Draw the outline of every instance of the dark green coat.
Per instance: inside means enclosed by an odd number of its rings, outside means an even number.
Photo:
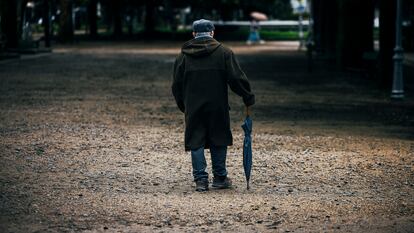
[[[185,149],[190,150],[197,149],[203,146],[208,149],[210,145],[221,146],[232,145],[232,136],[230,126],[228,96],[228,86],[237,94],[242,97],[245,105],[249,106],[254,104],[255,99],[246,76],[240,67],[232,51],[219,43],[215,39],[208,37],[203,37],[188,41],[183,45],[181,53],[176,59],[174,66],[172,92],[174,96],[178,107],[185,115]]]

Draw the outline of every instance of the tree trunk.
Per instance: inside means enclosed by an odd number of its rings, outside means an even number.
[[[393,69],[393,51],[395,46],[396,20],[396,1],[380,0],[380,47],[379,64],[380,62],[379,76],[381,80],[381,86],[384,88],[391,88],[392,83]]]
[[[151,36],[154,34],[155,30],[155,21],[154,17],[155,5],[153,0],[148,0],[147,2],[146,0],[145,10],[146,8],[145,21],[145,28],[144,28],[146,36]]]
[[[49,47],[48,48],[51,46],[50,29],[50,6],[49,1],[51,0],[44,0],[43,4],[43,19],[44,33],[45,47]]]
[[[374,2],[369,0],[362,1],[358,0],[341,0],[339,3],[339,12],[338,43],[338,51],[337,55],[339,64],[341,68],[350,67],[359,68],[363,65],[362,63],[363,53],[373,51],[373,32],[374,10]]]
[[[62,42],[72,42],[73,40],[74,35],[73,26],[73,20],[72,13],[73,11],[72,0],[60,0],[60,6],[61,10],[60,19],[60,23],[59,40]]]
[[[121,4],[120,0],[112,0],[111,2],[112,10],[113,28],[114,26],[113,35],[114,37],[118,37],[122,35],[122,27]]]
[[[328,59],[332,59],[334,61],[337,56],[337,42],[338,34],[337,36],[338,28],[338,2],[336,1],[324,1],[323,4],[325,5],[324,10],[323,20],[322,18],[323,29],[322,29],[324,33],[323,37],[325,44],[325,48],[326,56]]]
[[[314,47],[316,52],[320,53],[322,52],[321,37],[321,24],[322,26],[321,17],[321,4],[323,4],[324,3],[320,0],[313,0],[311,4],[312,9],[313,27],[313,33]]]
[[[1,18],[1,32],[4,33],[6,42],[5,44],[6,48],[17,48],[18,46],[19,35],[18,34],[18,24],[17,5],[16,1],[2,1],[0,2]]]
[[[95,38],[96,38],[98,34],[97,31],[97,0],[90,0],[88,6],[87,10],[88,14],[89,32],[90,37]]]
[[[314,14],[315,24],[314,29],[316,46],[316,50],[323,55],[326,59],[330,60],[334,60],[336,56],[336,51],[338,20],[338,9],[336,1],[323,1],[319,0],[314,2]]]

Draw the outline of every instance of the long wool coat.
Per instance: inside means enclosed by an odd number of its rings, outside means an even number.
[[[209,37],[203,37],[188,41],[182,47],[181,53],[176,59],[174,66],[172,92],[174,96],[178,107],[185,115],[185,150],[193,150],[202,147],[208,148],[212,145],[217,146],[225,146],[232,145],[233,141],[230,126],[228,96],[228,86],[238,95],[242,97],[245,105],[249,106],[254,104],[255,98],[251,91],[250,85],[246,76],[240,67],[232,51],[221,44],[214,39]]]

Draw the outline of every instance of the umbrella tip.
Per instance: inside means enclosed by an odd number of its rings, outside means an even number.
[[[247,186],[247,190],[250,190],[250,185],[248,181]]]

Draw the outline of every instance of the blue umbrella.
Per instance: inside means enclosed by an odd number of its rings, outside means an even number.
[[[251,137],[252,127],[252,120],[249,115],[247,115],[245,120],[241,127],[243,128],[245,135],[243,146],[243,165],[246,178],[247,186],[248,191],[250,188],[250,184],[249,184],[251,172],[252,164],[252,147],[251,145],[252,141]]]

